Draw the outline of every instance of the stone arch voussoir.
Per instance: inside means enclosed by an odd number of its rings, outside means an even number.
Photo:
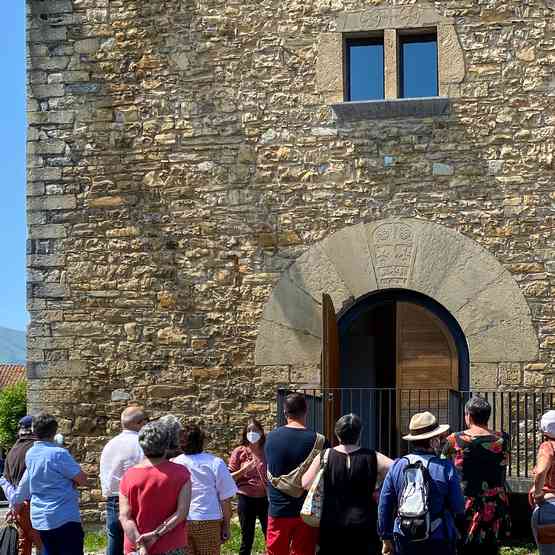
[[[381,289],[402,288],[417,291],[437,300],[456,318],[467,338],[472,365],[531,362],[538,359],[538,339],[527,302],[514,279],[496,258],[474,241],[445,226],[419,219],[388,219],[345,228],[309,248],[284,274],[274,289],[265,307],[256,343],[255,360],[257,365],[315,366],[319,364],[321,353],[321,297],[323,292],[331,294],[337,312],[364,295]]]

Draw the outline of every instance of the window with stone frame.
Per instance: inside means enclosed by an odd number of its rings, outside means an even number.
[[[449,109],[451,98],[460,96],[461,86],[465,76],[465,65],[464,56],[456,30],[455,19],[441,14],[434,6],[422,2],[421,5],[377,7],[357,12],[347,12],[337,16],[330,32],[320,33],[316,69],[316,89],[331,106],[338,120],[353,120],[371,118],[444,115]],[[377,89],[365,90],[359,85],[357,94],[352,94],[353,82],[352,39],[383,37],[383,98],[373,98],[379,96]],[[375,65],[359,72],[362,77],[372,70],[378,82],[381,75],[372,69]]]

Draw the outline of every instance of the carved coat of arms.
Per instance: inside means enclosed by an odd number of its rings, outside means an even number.
[[[414,262],[416,247],[415,235],[411,226],[403,223],[392,222],[379,225],[372,233],[372,247],[374,267],[379,288],[399,288],[406,287]]]

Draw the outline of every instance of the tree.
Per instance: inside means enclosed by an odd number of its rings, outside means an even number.
[[[15,442],[17,438],[18,426],[19,421],[27,412],[27,401],[26,382],[23,381],[7,387],[0,391],[0,446],[8,450]]]

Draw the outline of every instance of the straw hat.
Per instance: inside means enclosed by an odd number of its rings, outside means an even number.
[[[409,426],[409,434],[403,437],[404,440],[411,441],[415,441],[429,439],[443,434],[450,430],[450,425],[439,425],[436,418],[431,412],[424,412],[422,413],[418,413],[412,416]]]

